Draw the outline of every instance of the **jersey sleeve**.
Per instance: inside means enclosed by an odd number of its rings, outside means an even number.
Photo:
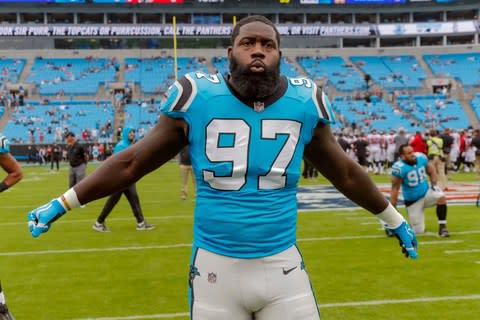
[[[401,164],[398,162],[397,162],[393,164],[392,169],[392,173],[391,171],[392,176],[393,176],[397,177],[402,178],[402,171]]]
[[[186,112],[192,103],[197,93],[197,87],[196,83],[190,74],[187,74],[181,78],[171,85],[167,91],[161,103],[160,108],[161,112],[171,117],[176,118],[184,118]]]
[[[317,86],[314,82],[313,85],[312,100],[315,106],[318,113],[319,118],[319,122],[326,124],[333,124],[336,122],[335,117],[330,100],[323,90],[317,87]]]
[[[0,134],[0,153],[9,153],[10,151],[10,145],[8,140],[7,137],[2,134]]]

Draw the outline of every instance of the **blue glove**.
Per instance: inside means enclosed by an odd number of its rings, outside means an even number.
[[[405,220],[400,226],[394,229],[391,229],[395,235],[398,239],[401,247],[402,247],[402,252],[405,257],[409,257],[414,260],[418,258],[417,249],[418,245],[415,233],[414,232]]]
[[[56,199],[54,199],[47,204],[46,204],[29,212],[28,215],[28,224],[29,230],[33,237],[37,237],[41,234],[47,232],[50,228],[52,223],[63,215],[66,211],[62,204]]]

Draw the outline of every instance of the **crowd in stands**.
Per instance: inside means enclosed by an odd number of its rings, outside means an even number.
[[[64,134],[69,131],[75,132],[84,136],[86,141],[109,141],[113,133],[113,121],[114,113],[113,108],[110,102],[76,101],[57,101],[43,100],[39,103],[38,101],[26,101],[24,105],[11,110],[10,119],[5,128],[4,131],[9,133],[10,141],[15,144],[56,143],[62,143],[64,139]]]
[[[120,67],[119,63],[115,57],[109,58],[99,58],[88,56],[84,58],[49,58],[37,57],[34,62],[25,83],[30,83],[37,87],[40,94],[46,96],[52,96],[56,95],[61,96],[66,95],[70,96],[81,95],[95,95],[100,85],[109,82],[114,81]]]
[[[175,79],[173,58],[164,52],[160,56],[145,58],[134,57],[119,61],[115,58],[98,58],[90,56],[82,58],[36,58],[25,82],[34,83],[42,100],[27,100],[27,92],[20,84],[15,92],[7,89],[6,82],[16,83],[26,63],[26,59],[12,59],[0,58],[0,116],[4,111],[2,106],[10,106],[10,119],[2,131],[7,132],[13,144],[40,144],[35,148],[36,159],[48,159],[48,145],[64,144],[64,134],[69,131],[75,132],[81,141],[89,145],[93,158],[101,160],[107,145],[115,140],[114,115],[120,112],[122,117],[121,125],[137,128],[137,138],[142,138],[155,124],[158,118],[160,98]],[[376,172],[387,169],[395,158],[391,156],[391,142],[400,133],[399,128],[412,137],[419,131],[426,140],[426,128],[451,129],[451,135],[458,139],[459,151],[453,153],[454,160],[450,170],[465,169],[470,170],[472,166],[470,144],[471,137],[470,122],[459,101],[444,87],[431,94],[419,94],[427,74],[414,56],[358,56],[346,58],[338,56],[301,56],[294,59],[284,56],[281,62],[281,72],[289,77],[308,76],[325,89],[335,88],[339,94],[331,99],[338,121],[332,127],[346,143],[342,142],[351,156],[358,158],[358,150],[365,148],[367,167]],[[423,59],[432,70],[435,76],[451,76],[465,86],[480,85],[480,54],[424,55]],[[190,71],[208,72],[206,59],[197,57],[179,57],[178,62],[178,78]],[[125,87],[109,90],[112,100],[98,101],[93,99],[101,85],[114,82],[118,84],[122,64],[124,64]],[[372,140],[371,135],[374,131],[381,137],[382,165],[376,165],[371,156]],[[226,57],[213,57],[210,63],[215,70],[223,74],[227,73],[228,65]],[[471,102],[472,109],[480,118],[480,94],[475,94]],[[75,95],[89,95],[93,100],[76,99]],[[142,97],[136,97],[134,92],[140,92]]]

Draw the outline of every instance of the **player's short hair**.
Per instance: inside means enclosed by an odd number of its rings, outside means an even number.
[[[67,138],[71,136],[71,137],[75,137],[75,134],[74,133],[70,131],[71,132],[67,132],[65,135],[65,138]]]
[[[235,26],[232,32],[231,37],[231,45],[233,45],[237,36],[239,35],[240,29],[243,26],[250,23],[255,22],[260,22],[270,26],[274,29],[276,35],[276,39],[279,47],[280,47],[280,35],[275,25],[272,21],[265,17],[261,15],[251,15],[246,17],[239,20]]]
[[[399,154],[402,155],[404,154],[404,149],[410,146],[409,144],[402,144],[401,146],[400,144],[399,150]]]

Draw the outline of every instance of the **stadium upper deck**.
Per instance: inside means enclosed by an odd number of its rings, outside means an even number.
[[[388,47],[404,46],[411,47],[438,45],[478,44],[479,17],[480,9],[476,0],[447,0],[455,3],[437,3],[444,0],[419,1],[415,0],[376,0],[375,3],[389,3],[389,5],[351,5],[347,3],[365,3],[365,0],[349,0],[343,5],[332,4],[328,5],[311,3],[325,3],[325,0],[306,1],[302,0],[280,1],[231,0],[219,1],[191,0],[179,1],[175,4],[127,3],[106,4],[93,1],[82,3],[16,3],[3,3],[0,7],[0,35],[3,48],[76,48],[89,48],[142,47],[149,48],[168,47],[168,43],[161,40],[172,38],[172,22],[174,15],[178,24],[177,35],[181,38],[191,38],[180,43],[180,47],[221,47],[230,33],[232,22],[250,14],[263,14],[279,25],[280,32],[285,36],[284,47]],[[76,40],[80,38],[94,39],[90,43]],[[42,41],[33,41],[25,37],[40,37]],[[130,39],[127,44],[121,44],[117,39]],[[131,41],[146,38],[154,39],[150,41]],[[45,1],[41,0],[20,0],[25,1]],[[99,41],[112,38],[112,41]],[[0,0],[5,1],[21,1],[17,0]]]

